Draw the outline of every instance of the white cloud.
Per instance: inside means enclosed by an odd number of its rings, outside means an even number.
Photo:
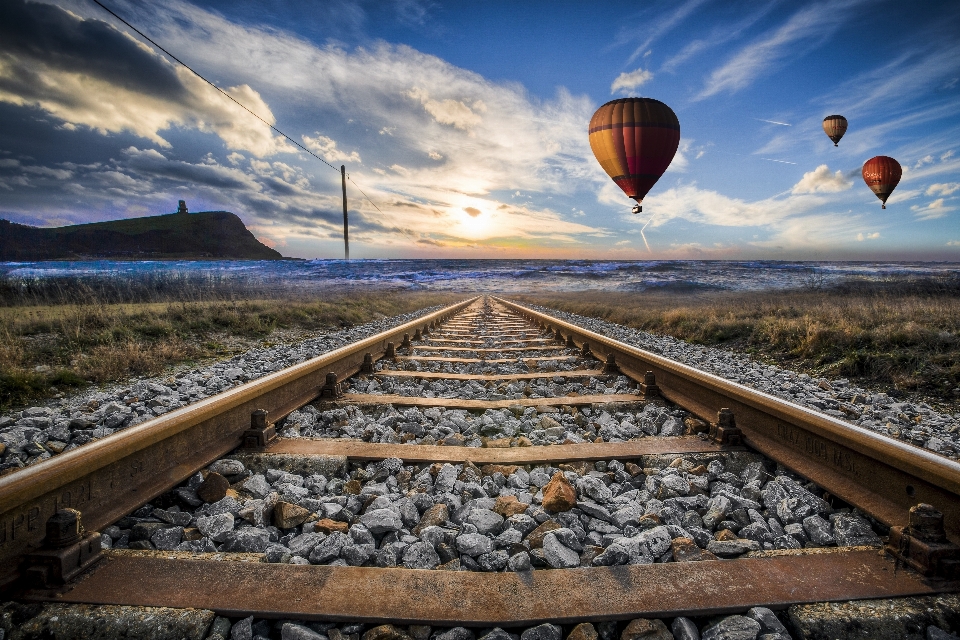
[[[332,139],[315,131],[315,139],[305,135],[301,136],[305,147],[321,156],[329,162],[349,162],[362,163],[361,159],[358,153],[355,151],[348,153],[337,148],[337,143]]]
[[[805,40],[825,41],[825,36],[839,28],[845,22],[847,10],[857,4],[859,0],[823,2],[803,8],[794,14],[786,23],[742,49],[723,65],[711,74],[705,86],[696,99],[703,99],[721,92],[735,92],[746,87],[756,78],[789,55],[796,55],[798,42]]]
[[[620,44],[633,40],[638,36],[645,36],[644,40],[634,51],[628,60],[628,65],[649,50],[651,44],[660,37],[667,33],[693,13],[708,0],[687,0],[670,14],[655,21],[644,21],[641,28],[635,27],[622,29],[615,44]]]
[[[937,195],[938,194],[944,196],[949,196],[960,190],[960,183],[956,182],[952,182],[950,183],[936,183],[929,186],[926,191],[925,194],[929,196]]]
[[[12,6],[22,19],[23,38],[40,37],[37,32],[43,32],[44,48],[25,46],[16,41],[5,43],[3,62],[0,66],[0,102],[39,108],[61,121],[64,128],[87,127],[103,134],[129,132],[163,147],[171,146],[160,133],[173,127],[190,127],[219,136],[228,148],[246,150],[260,157],[293,149],[282,138],[275,136],[267,125],[257,120],[186,69],[175,66],[146,46],[103,22],[83,19],[58,7],[36,3]],[[245,83],[222,89],[271,124],[275,122],[274,114],[259,93]],[[86,57],[78,57],[75,50],[83,48]]]
[[[955,151],[951,149],[941,155],[940,158],[941,162],[945,162],[949,159],[954,156]]]
[[[632,93],[646,83],[653,79],[653,73],[645,69],[637,69],[631,72],[623,72],[615,79],[611,86],[611,94],[620,91],[626,94]]]
[[[821,164],[813,171],[805,173],[800,181],[794,185],[791,191],[794,194],[831,193],[843,191],[852,187],[852,181],[839,170],[831,174],[826,164]]]
[[[944,198],[938,198],[927,205],[923,207],[919,205],[910,206],[917,220],[929,220],[943,218],[951,211],[956,208],[944,205]]]
[[[878,232],[871,233],[865,234],[861,232],[857,234],[856,239],[858,242],[862,242],[866,240],[871,240],[880,238],[880,233]]]
[[[946,243],[947,246],[955,246],[960,247],[960,240],[951,240]]]
[[[443,159],[443,155],[435,151],[430,151],[428,154],[429,157],[434,160],[439,160]]]
[[[473,110],[482,111],[486,110],[484,103],[479,100],[472,105],[473,109],[462,100],[446,99],[438,101],[430,98],[427,91],[419,87],[415,87],[404,94],[408,97],[421,102],[426,112],[433,116],[437,123],[451,125],[458,129],[467,130],[481,123],[483,118]]]
[[[920,159],[916,163],[913,168],[917,169],[927,164],[932,164],[934,161],[934,157],[931,155],[927,155]]]

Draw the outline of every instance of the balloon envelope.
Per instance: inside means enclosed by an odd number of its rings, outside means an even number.
[[[882,208],[885,209],[885,202],[896,187],[902,176],[902,166],[893,158],[885,156],[876,156],[867,161],[863,166],[862,171],[863,178],[868,187],[875,193],[882,203]]]
[[[658,100],[647,98],[625,98],[611,101],[600,107],[592,117],[589,127],[589,143],[602,168],[627,195],[640,203],[670,164],[678,148],[680,137],[679,121],[671,108]]]
[[[829,138],[833,141],[836,147],[847,130],[848,123],[845,117],[841,115],[830,115],[825,118],[822,124],[824,131]]]

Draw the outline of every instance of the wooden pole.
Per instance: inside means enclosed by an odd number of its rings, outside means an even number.
[[[348,211],[346,185],[345,170],[345,166],[341,164],[341,170],[343,202],[343,233],[345,249],[345,260],[349,260],[349,250],[348,227]]]

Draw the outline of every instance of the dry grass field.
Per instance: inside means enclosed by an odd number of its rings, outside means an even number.
[[[337,292],[221,286],[187,283],[162,290],[92,286],[70,281],[26,292],[0,287],[0,409],[28,405],[91,383],[106,383],[136,376],[158,375],[171,366],[230,356],[256,346],[303,338],[318,332],[334,330],[461,299],[456,294],[366,290]]]
[[[689,342],[745,352],[762,361],[813,374],[848,378],[864,385],[931,401],[955,409],[960,397],[960,283],[956,279],[873,283],[851,282],[838,287],[780,292],[721,292],[690,294],[667,294],[655,292],[619,293],[587,292],[517,296],[523,300],[656,333],[670,335]]]

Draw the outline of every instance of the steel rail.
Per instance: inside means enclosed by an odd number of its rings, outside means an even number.
[[[386,331],[229,390],[0,478],[0,587],[17,579],[19,558],[42,544],[47,519],[60,508],[71,507],[82,511],[86,528],[96,530],[105,527],[242,444],[243,432],[250,427],[252,412],[264,408],[272,422],[316,398],[331,371],[341,380],[358,372],[368,352],[375,360],[384,354],[388,344],[468,307],[477,297],[444,308]]]
[[[607,337],[510,301],[494,297],[499,303],[572,339],[581,348],[585,343],[594,355],[602,359],[612,354],[623,374],[643,382],[646,371],[653,372],[661,395],[706,420],[715,421],[720,408],[731,408],[745,444],[815,482],[830,493],[862,509],[887,525],[908,525],[910,507],[920,503],[932,504],[943,513],[947,536],[953,543],[960,543],[960,464],[921,448],[899,442],[831,417]]]

